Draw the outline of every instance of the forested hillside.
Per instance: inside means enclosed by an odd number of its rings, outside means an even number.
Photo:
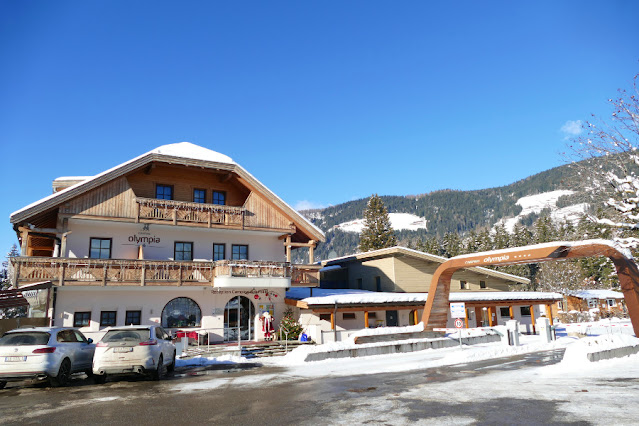
[[[574,168],[569,165],[564,165],[540,173],[506,186],[472,191],[463,191],[446,189],[418,195],[400,196],[381,196],[382,200],[390,213],[409,213],[426,218],[428,228],[415,231],[396,231],[397,237],[404,246],[410,242],[434,236],[440,238],[451,232],[463,234],[471,230],[477,230],[494,226],[501,219],[518,215],[522,209],[516,202],[520,197],[563,189],[579,191],[579,182]],[[361,218],[368,198],[344,203],[323,209],[309,210],[301,212],[326,233],[327,241],[319,245],[315,253],[317,259],[326,259],[330,257],[351,254],[357,251],[359,234],[344,232],[335,228],[338,224]],[[576,194],[560,199],[558,205],[566,206],[579,199],[581,191]],[[523,225],[530,226],[539,215],[532,215],[522,220]],[[297,259],[302,260],[304,256],[300,250]]]

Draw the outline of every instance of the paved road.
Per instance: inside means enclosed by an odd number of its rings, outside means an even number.
[[[407,424],[417,421],[432,424],[578,424],[599,423],[596,418],[574,416],[566,406],[570,401],[538,395],[533,391],[519,394],[489,396],[511,375],[526,370],[532,372],[540,366],[556,363],[562,358],[562,349],[453,366],[400,373],[304,379],[290,377],[285,369],[271,367],[237,368],[220,367],[182,371],[160,382],[135,379],[111,381],[104,385],[94,385],[90,379],[78,378],[68,388],[51,388],[44,386],[11,386],[0,392],[0,422],[4,424],[34,424],[38,423],[73,424],[106,423],[113,424],[261,424],[352,424],[356,423]],[[620,391],[629,386],[636,391],[638,382],[616,384]],[[573,389],[569,389],[564,395],[572,395]]]

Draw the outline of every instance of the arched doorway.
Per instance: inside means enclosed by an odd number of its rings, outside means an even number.
[[[224,316],[224,340],[229,341],[246,340],[250,340],[254,339],[254,327],[253,320],[255,313],[255,309],[252,302],[247,297],[241,296],[237,296],[229,300],[225,307]]]
[[[631,256],[610,242],[602,240],[588,240],[576,242],[554,242],[489,252],[476,253],[454,257],[441,264],[434,273],[429,290],[422,318],[425,331],[431,331],[435,328],[444,328],[447,322],[449,303],[450,282],[454,272],[460,269],[489,265],[506,265],[535,263],[572,258],[603,256],[610,257],[615,267],[628,311],[635,333],[639,335],[639,269]]]

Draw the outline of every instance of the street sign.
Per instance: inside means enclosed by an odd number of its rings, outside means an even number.
[[[450,303],[451,317],[452,318],[464,318],[466,317],[465,308],[465,303],[463,302],[459,302],[457,303]]]
[[[457,318],[454,323],[456,328],[462,328],[464,324],[464,321],[459,318]]]

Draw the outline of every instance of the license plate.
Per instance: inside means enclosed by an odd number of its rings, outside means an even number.
[[[23,362],[27,360],[27,357],[25,356],[8,356],[6,357],[5,358],[5,362]]]
[[[133,348],[131,347],[118,347],[114,348],[114,353],[121,353],[132,352],[133,350]]]

